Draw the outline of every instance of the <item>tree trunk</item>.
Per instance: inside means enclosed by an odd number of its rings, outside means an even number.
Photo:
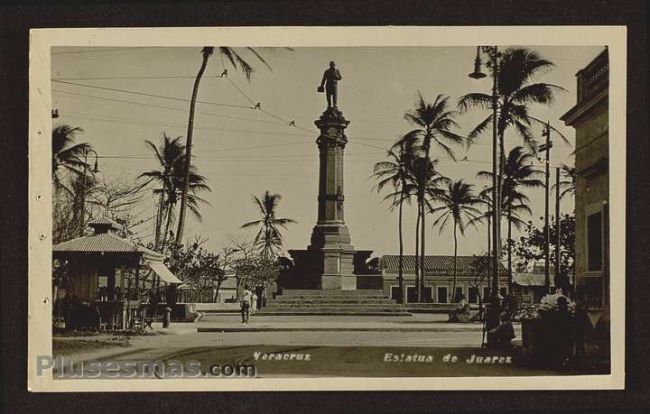
[[[456,294],[457,274],[457,224],[455,218],[454,221],[454,229],[453,233],[454,237],[454,261],[453,276],[452,301],[457,302],[458,298]]]
[[[163,220],[164,198],[164,187],[161,193],[159,202],[158,211],[156,217],[155,239],[154,244],[154,250],[157,250],[160,244],[160,239],[161,233],[160,235]]]
[[[423,294],[422,289],[424,285],[424,281],[426,272],[425,261],[425,212],[424,199],[423,195],[420,201],[420,213],[421,217],[420,228],[420,274],[419,283],[417,287],[417,302],[421,304]]]
[[[512,292],[512,282],[513,278],[512,271],[512,220],[511,206],[509,204],[508,209],[508,252],[507,250],[508,258],[508,292]]]
[[[422,218],[420,230],[421,232],[421,241],[420,245],[421,253],[421,271],[420,284],[418,288],[418,302],[421,303],[423,299],[423,289],[425,282],[426,273],[425,256],[425,217],[426,213],[423,204],[421,215],[422,213]]]
[[[184,179],[182,184],[181,201],[178,227],[176,237],[176,244],[178,245],[182,244],[183,235],[187,203],[187,196],[189,185],[190,168],[191,164],[192,141],[195,107],[200,82],[206,68],[210,54],[204,51],[203,56],[202,63],[194,83],[190,104],[190,108],[187,133],[186,142],[186,160],[185,164]]]
[[[420,272],[419,240],[420,232],[420,217],[421,219],[419,201],[418,201],[416,225],[416,229],[415,234],[416,234],[415,243],[415,285],[416,291],[419,284]],[[408,289],[406,289],[407,293],[408,298]]]
[[[164,233],[161,241],[161,245],[163,249],[166,245],[166,241],[168,236],[169,236],[169,228],[170,228],[173,216],[173,211],[174,205],[170,204],[168,207],[167,211],[167,215],[166,220],[167,218],[165,229],[165,233]]]
[[[400,295],[399,302],[400,303],[404,304],[405,302],[404,282],[403,275],[403,233],[402,229],[403,223],[403,199],[401,199],[399,205],[398,233],[399,235],[399,251],[398,274],[398,282]]]

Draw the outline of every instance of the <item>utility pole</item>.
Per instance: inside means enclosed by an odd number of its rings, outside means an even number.
[[[82,237],[84,232],[85,226],[85,208],[86,196],[88,159],[88,154],[93,153],[95,157],[94,167],[92,171],[93,175],[99,173],[98,164],[98,155],[94,150],[90,149],[84,152],[84,164],[82,174],[81,203],[81,210],[79,220],[79,237]]]
[[[555,280],[559,280],[560,272],[560,252],[561,240],[560,217],[560,185],[559,187],[560,179],[560,168],[556,166],[555,201],[555,211],[556,231],[555,254]]]
[[[545,144],[540,145],[539,150],[545,152],[545,208],[544,223],[545,247],[544,251],[545,269],[545,289],[547,293],[550,293],[550,241],[549,216],[549,192],[550,170],[549,171],[550,163],[550,150],[552,146],[552,143],[550,139],[550,123],[548,121],[543,134],[546,138]]]

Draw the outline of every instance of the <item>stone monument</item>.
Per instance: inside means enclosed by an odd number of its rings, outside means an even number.
[[[349,123],[337,107],[338,83],[342,78],[334,63],[330,61],[330,68],[325,71],[318,92],[326,92],[328,107],[315,124],[321,132],[316,141],[319,151],[319,176],[317,222],[312,232],[311,243],[306,250],[289,250],[295,264],[291,277],[298,287],[328,290],[357,290],[357,274],[364,271],[365,263],[372,251],[355,251],[352,245],[349,231],[344,220],[344,150],[348,140],[345,134],[345,130]]]

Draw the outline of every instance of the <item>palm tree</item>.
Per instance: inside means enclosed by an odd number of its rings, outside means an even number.
[[[534,155],[524,150],[523,146],[516,146],[509,153],[505,161],[502,181],[501,206],[502,215],[506,218],[507,222],[508,246],[508,269],[509,291],[512,283],[512,230],[513,224],[518,230],[526,224],[520,217],[522,213],[531,214],[532,212],[528,205],[530,200],[520,189],[538,188],[545,185],[538,177],[543,173],[534,167],[532,163],[535,158]],[[486,171],[480,171],[476,176],[492,180],[492,172]],[[491,192],[491,187],[487,189]]]
[[[75,144],[75,135],[83,130],[79,127],[72,127],[68,125],[61,125],[53,129],[52,136],[52,179],[56,190],[64,189],[72,195],[72,190],[64,184],[64,175],[66,172],[78,176],[83,174],[83,169],[88,166],[83,157],[92,149],[91,145],[87,143]]]
[[[180,143],[181,137],[171,138],[167,134],[163,134],[161,146],[157,147],[152,141],[146,140],[145,143],[153,152],[159,164],[160,169],[152,170],[142,173],[138,178],[148,178],[145,185],[152,181],[158,182],[161,187],[153,191],[159,194],[158,210],[156,216],[155,227],[154,250],[159,247],[161,239],[161,232],[164,219],[165,207],[168,201],[176,191],[174,188],[174,182],[172,178],[175,162],[184,155],[185,147]]]
[[[283,239],[280,228],[286,229],[288,224],[297,223],[293,220],[288,218],[277,218],[276,213],[277,207],[281,198],[281,194],[272,194],[267,190],[261,198],[253,195],[253,202],[259,209],[261,218],[244,224],[240,228],[249,228],[255,226],[260,226],[259,230],[254,240],[254,244],[257,244],[261,249],[262,255],[264,259],[274,258],[282,247],[283,243]]]
[[[463,180],[449,182],[445,190],[436,194],[436,199],[444,205],[430,209],[432,214],[439,214],[433,224],[434,228],[438,228],[440,234],[445,229],[451,219],[453,225],[454,245],[454,265],[453,276],[452,301],[458,299],[455,294],[457,279],[457,242],[458,244],[457,231],[460,230],[461,236],[468,225],[474,225],[473,222],[480,214],[480,210],[475,206],[482,201],[473,193],[473,185],[463,182]]]
[[[541,57],[536,51],[525,48],[509,48],[503,54],[500,62],[497,81],[499,114],[497,118],[497,130],[499,150],[496,185],[498,190],[501,190],[505,160],[505,131],[512,126],[531,152],[536,152],[536,144],[531,127],[533,122],[541,125],[546,123],[529,114],[529,106],[533,104],[550,105],[554,100],[556,92],[565,90],[562,87],[544,82],[534,82],[535,76],[554,67],[554,63]],[[469,93],[459,99],[458,106],[461,112],[466,112],[472,107],[492,111],[492,96],[484,93]],[[492,127],[493,120],[491,112],[468,134],[468,146],[479,136]],[[490,64],[492,78],[496,77],[494,67]],[[498,197],[502,199],[501,191],[497,192]],[[566,139],[560,132],[561,138]]]
[[[531,128],[531,122],[536,122],[541,125],[546,123],[529,114],[529,104],[535,104],[550,105],[554,100],[556,91],[564,90],[561,86],[540,82],[533,82],[534,78],[538,73],[552,69],[555,64],[543,58],[534,50],[523,48],[510,48],[503,53],[498,74],[498,85],[499,115],[497,121],[497,128],[501,157],[505,156],[504,145],[504,134],[509,127],[513,127],[523,140],[524,144],[534,153],[536,145]],[[491,109],[492,103],[492,96],[484,93],[469,93],[459,99],[458,106],[462,113],[472,108]],[[491,113],[473,129],[468,136],[468,144],[491,127],[493,121]],[[490,75],[494,78],[494,70]]]
[[[202,61],[194,83],[190,104],[188,125],[185,148],[187,153],[184,183],[190,183],[190,166],[192,154],[192,145],[195,108],[200,83],[207,66],[209,59],[214,53],[216,47],[203,47],[201,51],[202,57]],[[218,51],[221,56],[226,58],[235,69],[240,69],[249,81],[254,70],[247,60],[233,48],[229,47],[217,47]],[[180,245],[182,241],[185,219],[186,207],[189,207],[187,200],[189,185],[183,185],[181,191],[181,204],[179,218],[178,229],[176,235],[176,244]],[[271,69],[269,65],[261,55],[252,47],[245,48],[268,68]]]
[[[148,140],[144,142],[153,152],[160,168],[144,172],[137,178],[147,178],[146,182],[142,185],[143,187],[151,182],[157,182],[160,187],[154,189],[153,193],[159,197],[158,210],[156,216],[156,224],[154,245],[156,249],[164,248],[169,233],[169,229],[174,220],[174,212],[184,179],[185,159],[185,146],[181,144],[181,137],[172,138],[163,133],[162,142],[158,147],[152,142]],[[210,191],[205,178],[197,173],[195,166],[190,166],[189,186],[190,192],[187,198],[187,204],[196,217],[200,219],[199,203],[208,203],[200,197],[196,193],[200,191]]]
[[[433,103],[427,103],[419,92],[415,108],[405,113],[405,119],[418,128],[405,135],[404,140],[417,140],[423,154],[424,162],[418,172],[421,174],[418,196],[418,203],[420,227],[420,273],[418,291],[418,301],[422,302],[422,289],[424,282],[425,231],[425,218],[426,212],[425,207],[426,187],[429,182],[429,163],[431,159],[431,148],[433,144],[455,160],[455,155],[449,144],[461,144],[465,141],[461,135],[451,132],[451,129],[460,127],[454,120],[458,112],[448,110],[448,102],[449,98],[439,94]]]
[[[398,225],[399,251],[398,268],[399,302],[403,304],[406,300],[403,273],[403,254],[404,250],[403,235],[403,206],[405,202],[410,205],[412,196],[414,195],[412,181],[413,176],[412,174],[415,151],[412,145],[414,141],[409,141],[399,140],[392,148],[387,151],[387,156],[388,160],[376,163],[373,168],[373,176],[379,180],[376,186],[377,192],[381,192],[387,185],[391,185],[394,191],[385,196],[383,199],[391,201],[390,209],[398,208]]]

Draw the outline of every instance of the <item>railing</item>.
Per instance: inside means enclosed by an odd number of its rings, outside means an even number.
[[[578,78],[578,103],[582,102],[591,98],[604,89],[608,87],[609,81],[609,65],[607,52],[604,52],[589,65],[589,66],[579,73]]]

